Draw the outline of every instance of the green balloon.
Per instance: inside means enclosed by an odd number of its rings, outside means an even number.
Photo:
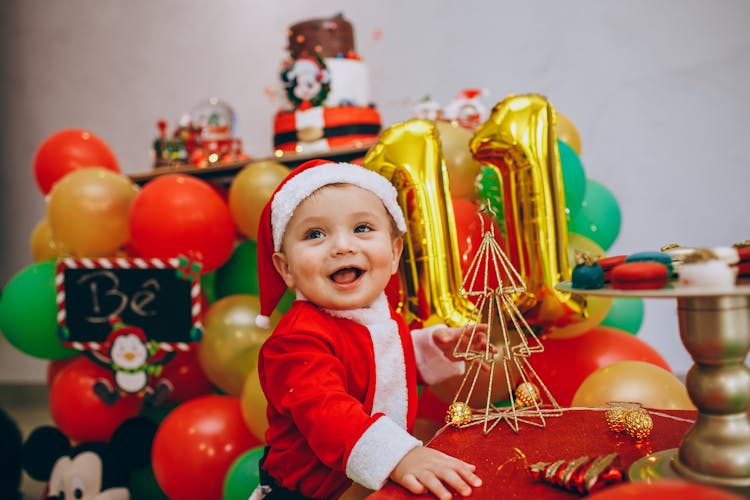
[[[279,302],[275,308],[282,313],[287,312],[290,308],[295,299],[295,294],[288,289],[282,296]]]
[[[584,199],[578,212],[570,217],[568,231],[576,233],[587,238],[596,243],[605,251],[610,248],[618,236],[621,224],[621,212],[617,200],[609,189],[599,182],[591,179],[587,179]]]
[[[255,242],[251,240],[244,240],[237,245],[228,261],[215,271],[215,280],[214,284],[215,296],[217,300],[230,295],[241,294],[249,294],[257,296],[259,291],[257,267],[257,246]]]
[[[147,418],[148,418],[157,424],[160,424],[168,414],[178,406],[178,403],[167,402],[154,407],[144,405],[144,406],[139,414]]]
[[[578,212],[584,200],[587,182],[583,166],[577,153],[566,143],[558,139],[558,145],[563,181],[566,208],[570,214],[574,214]]]
[[[215,278],[216,276],[215,272],[216,271],[201,275],[200,280],[201,290],[202,290],[207,302],[209,305],[213,303],[217,300],[215,289]]]
[[[503,234],[507,233],[505,222],[505,217],[502,192],[502,181],[493,168],[483,166],[481,170],[476,182],[479,199],[488,207],[499,228]]]
[[[158,484],[151,467],[144,467],[131,472],[129,480],[129,491],[131,499],[166,500],[170,500],[169,499]]]
[[[0,297],[0,329],[9,343],[22,352],[41,359],[56,360],[70,358],[80,353],[76,350],[64,347],[57,334],[57,311],[55,277],[57,262],[50,260],[33,264],[23,269],[10,279]]]
[[[225,476],[223,486],[223,500],[247,500],[253,491],[259,484],[259,462],[263,455],[265,446],[261,445],[250,449],[241,455],[232,463]]]
[[[639,330],[642,324],[644,315],[644,303],[643,299],[634,297],[614,297],[610,309],[606,317],[600,323],[601,326],[606,326],[620,329],[629,333],[636,334]]]

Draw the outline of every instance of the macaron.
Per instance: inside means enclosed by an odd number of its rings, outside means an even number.
[[[613,288],[627,290],[646,290],[663,288],[667,283],[669,279],[669,270],[665,264],[653,261],[638,261],[634,262],[625,262],[614,267],[611,272],[610,277]]]
[[[605,274],[602,268],[596,261],[590,264],[583,263],[575,266],[572,272],[572,284],[573,288],[586,289],[599,289],[604,287],[605,280],[604,276]]]
[[[746,246],[744,247],[737,247],[738,258],[737,269],[739,276],[750,276],[750,246]]]
[[[642,251],[627,255],[625,262],[655,262],[663,264],[667,269],[668,273],[668,277],[671,277],[673,273],[672,256],[665,252],[659,251]]]
[[[605,282],[611,281],[610,276],[611,270],[617,265],[624,263],[627,256],[625,255],[619,255],[606,257],[601,258],[596,261],[601,267],[603,269]]]

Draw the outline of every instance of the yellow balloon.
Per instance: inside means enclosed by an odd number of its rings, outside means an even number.
[[[140,188],[126,176],[101,167],[88,167],[75,170],[67,174],[55,184],[49,195],[47,210],[47,218],[54,240],[64,246],[74,255],[80,257],[113,257],[119,249],[129,241],[128,217],[130,206]]]
[[[641,361],[620,361],[598,369],[589,375],[578,388],[572,400],[571,406],[594,407],[605,407],[609,401],[618,401],[637,402],[648,408],[672,410],[694,410],[695,407],[689,397],[685,385],[670,372],[656,365]]]
[[[548,338],[568,338],[577,336],[585,333],[590,329],[600,324],[608,314],[614,300],[610,297],[586,296],[582,298],[585,305],[583,318],[578,321],[563,325],[550,324],[545,335]],[[575,254],[576,250],[584,251],[596,259],[605,256],[605,251],[595,242],[572,231],[568,236],[568,258],[571,269],[576,266]],[[547,313],[540,311],[541,318],[547,315],[551,317],[557,316],[555,312]]]
[[[364,166],[386,177],[396,188],[400,205],[404,212],[408,230],[399,274],[406,299],[399,309],[409,324],[415,321],[428,325],[438,323],[459,326],[472,322],[474,308],[470,301],[459,293],[462,277],[452,203],[445,201],[450,199],[449,183],[435,123],[426,120],[414,119],[391,126],[382,132],[377,143],[368,152],[364,160]]]
[[[35,262],[39,262],[65,256],[69,254],[62,244],[54,240],[47,218],[43,217],[35,226],[30,237],[30,245],[32,257]]]
[[[606,256],[606,252],[600,245],[589,238],[586,237],[574,232],[570,232],[568,235],[568,258],[571,268],[574,268],[576,264],[576,260],[575,253],[577,249],[590,255],[595,260]]]
[[[264,443],[266,442],[265,433],[269,426],[266,412],[267,404],[259,379],[259,375],[256,369],[252,369],[248,375],[245,382],[240,396],[241,410],[242,416],[244,421],[253,435]]]
[[[469,148],[469,143],[472,137],[472,132],[465,128],[449,122],[439,121],[436,124],[449,181],[449,189],[452,196],[472,200],[477,198],[476,181],[482,165],[474,159]]]
[[[207,378],[215,385],[230,395],[239,396],[249,372],[255,370],[259,349],[280,317],[280,313],[276,312],[271,316],[271,327],[267,330],[255,326],[255,319],[259,312],[259,300],[256,296],[247,294],[237,294],[225,297],[210,305],[204,318],[204,337],[198,345],[198,361]]]
[[[504,350],[503,340],[501,337],[496,344],[499,352],[494,356],[495,364],[492,376],[489,371],[479,370],[476,378],[475,387],[465,402],[473,408],[485,408],[488,398],[491,403],[498,403],[506,400],[510,397],[508,386],[506,382],[502,361]],[[452,377],[444,381],[430,386],[430,390],[444,402],[451,403],[459,392],[464,381],[464,377]],[[515,367],[510,370],[515,373]],[[466,391],[466,386],[462,389]]]
[[[557,291],[555,285],[571,278],[571,269],[568,258],[568,236],[562,173],[554,125],[554,110],[542,95],[529,94],[507,97],[493,108],[489,119],[478,128],[470,144],[474,157],[486,166],[495,170],[502,180],[504,218],[506,227],[508,256],[520,274],[526,286],[526,292],[520,293],[513,299],[531,326],[539,326],[543,333],[546,328],[577,323],[586,319],[585,300],[579,295]]]
[[[581,141],[579,133],[572,121],[566,116],[558,111],[556,114],[556,129],[558,138],[569,146],[580,156],[581,154]]]
[[[560,326],[550,323],[546,330],[545,338],[558,338],[556,339],[575,337],[584,334],[596,326],[600,324],[609,313],[614,299],[610,297],[587,296],[583,298],[584,310],[584,317],[575,322]]]
[[[282,164],[272,161],[262,161],[250,164],[242,169],[234,178],[230,186],[228,196],[230,211],[240,231],[251,240],[256,242],[260,215],[265,205],[277,187],[291,170]]]

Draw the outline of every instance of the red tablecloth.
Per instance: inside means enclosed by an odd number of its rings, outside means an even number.
[[[595,456],[618,452],[625,472],[634,461],[653,452],[676,447],[692,423],[658,415],[662,413],[682,419],[695,419],[695,411],[652,411],[653,429],[649,439],[637,443],[626,435],[613,433],[607,426],[603,411],[593,410],[566,410],[561,416],[548,418],[546,428],[541,428],[521,423],[517,435],[506,423],[501,422],[485,436],[481,424],[463,429],[445,427],[430,441],[429,446],[475,464],[484,484],[473,492],[472,499],[523,498],[527,500],[539,498],[552,499],[581,498],[579,495],[546,484],[533,481],[513,448],[518,448],[525,455],[528,465],[538,462],[551,462],[562,459],[574,459],[584,455]],[[380,490],[368,496],[368,500],[395,499],[434,498],[427,495],[413,495],[395,483],[390,482]],[[515,457],[510,463],[500,466]]]

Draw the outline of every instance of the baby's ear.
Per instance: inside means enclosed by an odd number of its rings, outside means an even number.
[[[402,236],[397,236],[393,238],[392,245],[393,260],[392,265],[392,274],[395,274],[398,270],[403,249],[404,245],[404,241]]]
[[[293,278],[289,271],[289,267],[287,259],[285,255],[281,252],[275,252],[272,256],[272,260],[275,268],[280,275],[284,281],[288,288],[294,288],[294,283]]]

